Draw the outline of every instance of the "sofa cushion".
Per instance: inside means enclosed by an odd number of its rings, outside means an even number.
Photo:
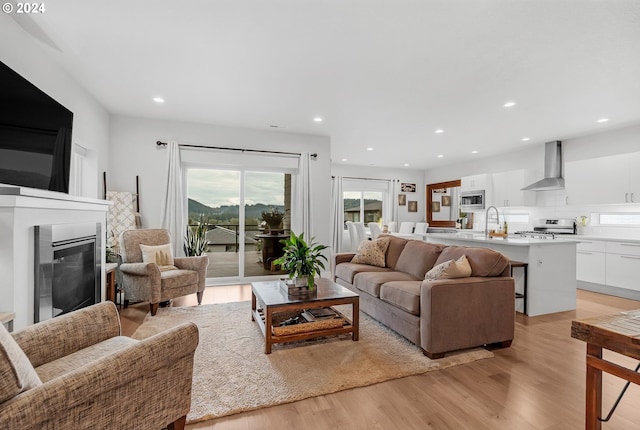
[[[0,326],[0,404],[29,389],[42,385],[41,381],[28,358],[16,342],[13,337],[1,323]]]
[[[180,288],[185,286],[197,284],[198,282],[198,271],[177,269],[173,270],[165,271],[161,272],[161,283],[163,289],[167,289]]]
[[[354,278],[358,273],[367,272],[390,272],[392,269],[360,264],[352,263],[342,263],[338,264],[335,268],[335,277],[348,282],[350,284],[354,284]]]
[[[357,252],[351,261],[352,263],[367,264],[380,267],[385,267],[385,254],[389,244],[389,237],[383,237],[372,241],[363,241],[358,248]]]
[[[458,246],[448,246],[442,251],[435,264],[439,264],[449,260],[456,260],[465,254],[472,270],[471,276],[486,277],[493,277],[502,275],[504,271],[508,269],[509,263],[509,259],[505,256],[497,251],[486,248]]]
[[[463,278],[471,276],[472,269],[464,253],[458,260],[450,260],[437,265],[427,272],[425,276],[425,280],[450,279]]]
[[[378,237],[389,237],[390,241],[387,249],[386,256],[386,267],[396,271],[395,267],[404,247],[408,241],[407,239],[397,237],[390,235],[382,235]]]
[[[432,268],[445,246],[440,244],[434,244],[416,240],[409,240],[403,250],[399,258],[395,267],[395,271],[400,271],[408,273],[420,279],[424,279],[426,272]]]
[[[420,315],[420,301],[421,281],[395,281],[391,282],[387,282],[380,287],[380,298],[381,300],[399,308],[414,315]]]
[[[388,282],[395,281],[413,281],[420,280],[410,274],[396,271],[389,271],[387,272],[366,272],[357,274],[354,279],[354,285],[357,289],[365,292],[373,296],[378,297],[380,296],[380,286]]]

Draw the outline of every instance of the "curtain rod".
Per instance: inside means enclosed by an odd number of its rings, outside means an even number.
[[[399,179],[385,179],[373,178],[355,177],[343,176],[343,179],[349,179],[362,180],[381,181],[389,181],[387,182],[398,181],[399,183]],[[335,179],[336,176],[332,175],[331,178],[334,179]]]
[[[236,148],[224,147],[210,146],[187,144],[179,144],[179,147],[183,147],[205,149],[209,149],[224,150],[244,152],[250,152],[272,154],[301,156],[301,153],[278,151],[259,150],[251,149]],[[156,143],[157,146],[167,146],[168,143],[157,140]],[[317,158],[318,154],[313,152],[310,156],[315,159]]]

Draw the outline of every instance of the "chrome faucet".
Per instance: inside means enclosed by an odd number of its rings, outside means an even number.
[[[484,228],[485,234],[485,238],[488,237],[489,232],[488,231],[488,226],[489,212],[492,207],[495,211],[496,215],[496,221],[499,226],[500,224],[499,217],[499,213],[497,207],[493,206],[489,206],[486,210],[485,219],[485,230]]]

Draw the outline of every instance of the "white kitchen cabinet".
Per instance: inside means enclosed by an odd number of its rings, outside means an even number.
[[[591,204],[640,203],[640,174],[637,170],[640,163],[640,153],[623,154],[569,162],[565,163],[564,175],[565,179],[565,186],[569,205]]]
[[[640,273],[640,256],[636,256],[612,254],[606,253],[606,285],[611,286],[634,290],[640,290],[640,282],[637,277],[637,274]]]
[[[478,175],[466,176],[461,178],[461,183],[460,192],[469,191],[487,190],[489,182],[488,174],[480,174]]]
[[[634,242],[606,241],[606,277],[605,281],[606,285],[640,291],[640,282],[637,275],[640,273],[640,243]]]
[[[581,281],[605,285],[606,281],[606,243],[603,241],[582,241],[577,245],[576,254],[576,280]]]
[[[629,174],[629,194],[627,197],[627,202],[632,203],[640,203],[640,153],[636,153],[634,157],[630,157],[629,162],[630,167]]]
[[[534,206],[536,203],[536,196],[534,191],[523,191],[522,188],[535,180],[530,179],[532,175],[528,175],[528,171],[524,169],[519,169],[505,172],[495,173],[492,176],[493,199],[490,203],[497,207],[522,206]]]

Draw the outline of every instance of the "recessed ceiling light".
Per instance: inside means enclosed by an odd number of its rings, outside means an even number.
[[[443,154],[439,154],[438,156],[437,154],[437,158],[442,158],[445,156]]]
[[[154,97],[153,100],[154,102],[159,103],[163,103],[165,102],[164,98],[160,97]]]
[[[444,130],[442,129],[439,129],[435,130],[436,135],[437,134],[441,134],[444,133]]]
[[[525,137],[520,140],[524,142],[531,140],[530,139],[529,137]]]
[[[599,123],[603,123],[609,121],[609,119],[607,118],[600,118],[602,119],[598,119],[597,122]]]
[[[404,167],[409,167],[409,163],[404,163]]]
[[[324,120],[320,117],[316,117],[312,120],[314,120],[314,122],[321,122]]]
[[[369,147],[365,149],[368,151],[372,151],[375,149],[371,147]]]
[[[276,125],[269,125],[270,128],[277,128],[280,126]]]
[[[470,152],[473,154],[477,154],[478,152],[478,150],[474,150]]]
[[[344,162],[348,161],[348,159],[346,158],[342,158],[341,161]]]
[[[516,105],[516,103],[512,101],[506,103],[502,106],[506,108],[512,107]]]

